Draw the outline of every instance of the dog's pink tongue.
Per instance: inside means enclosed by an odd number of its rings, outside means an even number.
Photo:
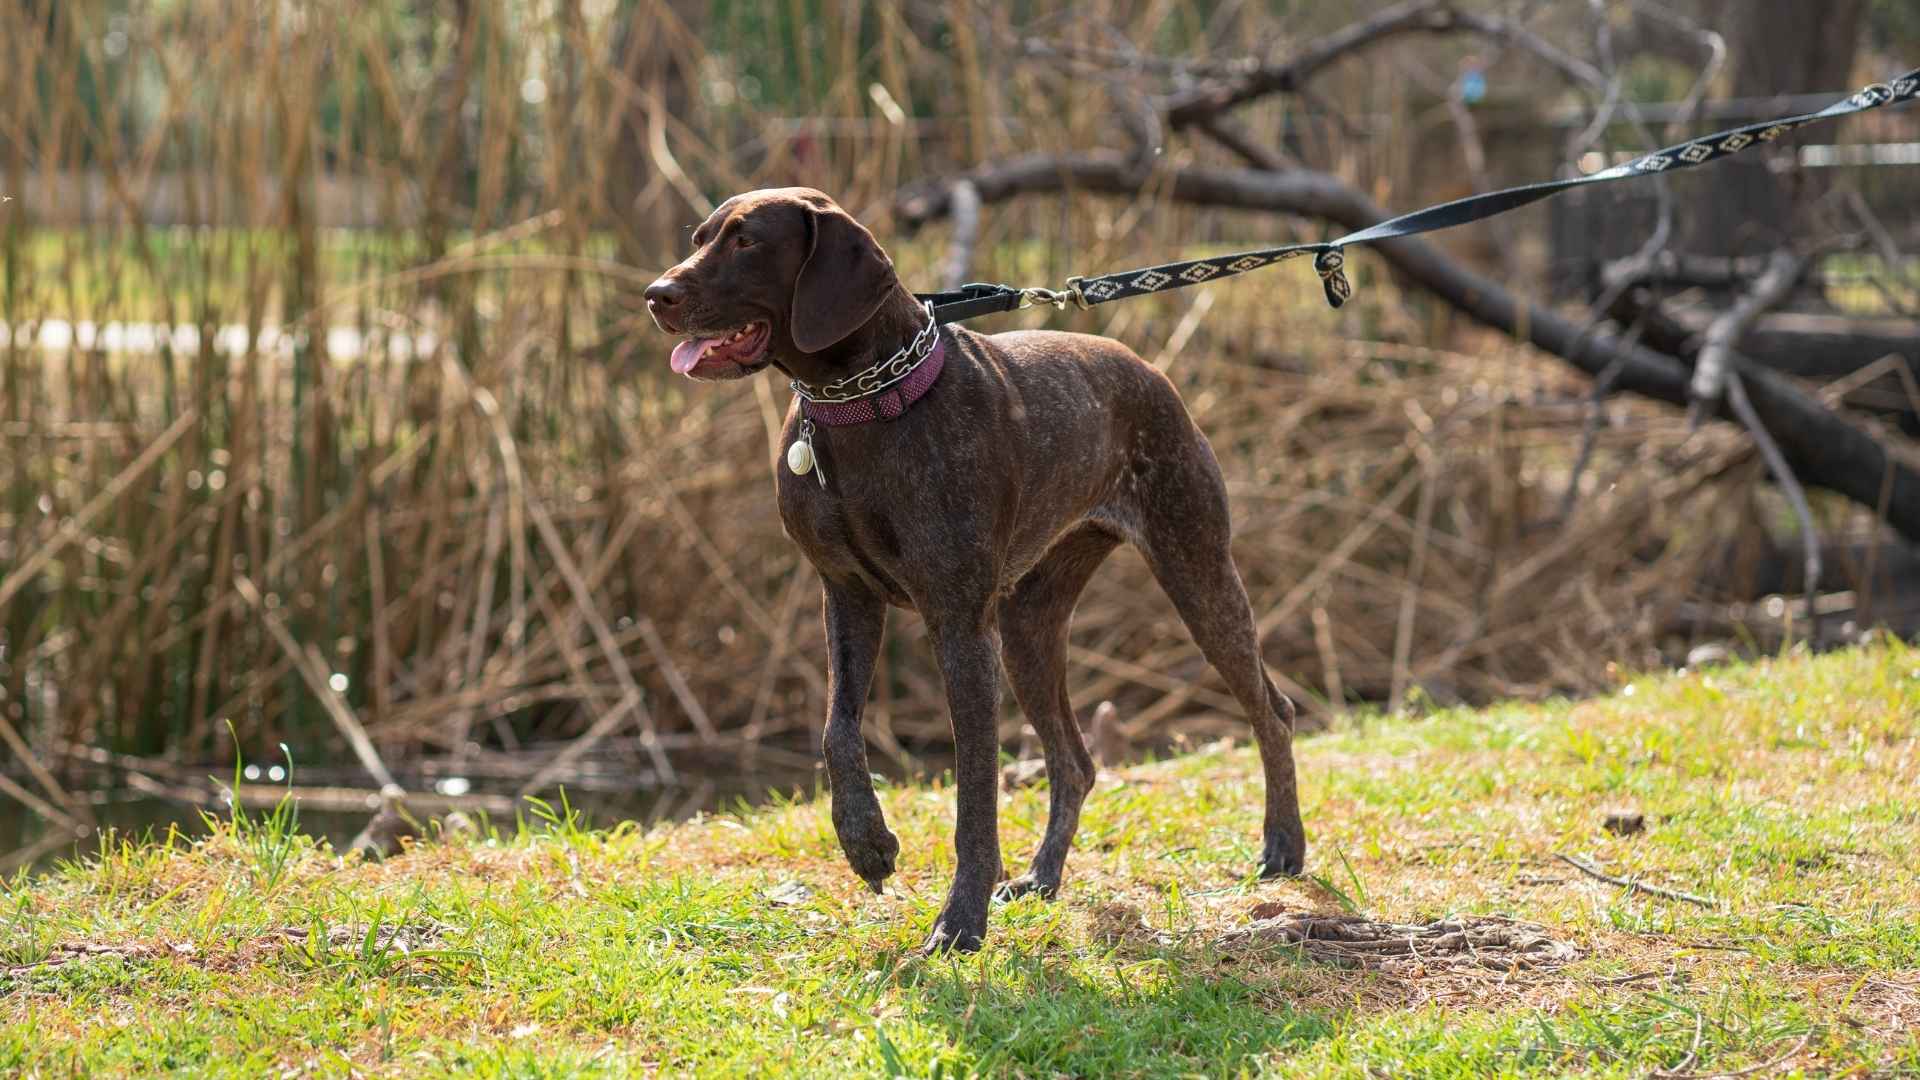
[[[716,339],[695,339],[680,342],[672,350],[670,361],[673,372],[686,375],[695,367],[706,347]]]

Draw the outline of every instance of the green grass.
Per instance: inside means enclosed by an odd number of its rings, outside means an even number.
[[[1418,720],[1371,719],[1300,743],[1313,880],[1259,883],[1244,877],[1256,854],[1260,786],[1253,753],[1221,747],[1121,771],[1091,796],[1063,898],[997,907],[987,948],[975,957],[917,957],[950,869],[950,792],[936,785],[882,791],[904,852],[890,895],[871,897],[841,864],[822,805],[784,805],[658,829],[591,830],[560,809],[481,839],[422,844],[386,864],[366,865],[284,837],[285,817],[229,822],[210,840],[104,845],[98,857],[0,891],[0,1073],[622,1076],[650,1070],[715,1075],[1494,1075],[1736,1070],[1785,1058],[1772,1073],[1920,1072],[1920,649],[1883,642],[1865,649],[1634,681],[1606,700],[1453,711]],[[1319,965],[1283,948],[1234,949],[1219,942],[1261,903],[1413,921],[1453,914],[1509,913],[1583,948],[1582,960],[1556,971],[1402,967],[1391,972]],[[1006,801],[1002,834],[1011,864],[1031,852],[1044,818],[1044,791],[1025,791]],[[1555,855],[1585,857],[1612,874],[1713,898],[1712,908],[1636,894],[1581,876]],[[1622,805],[1645,811],[1646,832],[1621,838],[1599,828],[1604,811]]]

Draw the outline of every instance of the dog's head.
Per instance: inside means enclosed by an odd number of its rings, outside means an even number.
[[[870,321],[897,283],[891,261],[870,233],[823,193],[809,188],[783,188],[747,192],[723,202],[691,235],[695,251],[645,289],[648,311],[660,329],[686,337],[671,353],[672,370],[703,381],[742,378],[778,361],[788,370],[845,339]]]

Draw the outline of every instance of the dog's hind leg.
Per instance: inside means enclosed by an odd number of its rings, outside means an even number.
[[[1017,699],[1042,742],[1049,786],[1049,811],[1044,835],[1029,872],[1002,885],[996,895],[1007,900],[1032,892],[1048,898],[1056,893],[1077,826],[1081,807],[1094,782],[1095,770],[1068,699],[1065,675],[1069,620],[1079,595],[1095,571],[1120,540],[1114,534],[1096,526],[1084,526],[1061,539],[998,606],[1004,667]]]
[[[867,765],[862,719],[885,626],[885,603],[863,589],[828,583],[824,587],[823,615],[829,653],[829,709],[822,747],[831,789],[831,815],[836,834],[852,868],[876,893],[893,872],[899,843],[886,825]]]
[[[1206,658],[1223,677],[1248,718],[1256,736],[1266,783],[1263,849],[1259,868],[1262,876],[1295,875],[1304,870],[1305,843],[1292,748],[1295,712],[1292,702],[1275,687],[1265,671],[1251,607],[1230,552],[1230,521],[1226,491],[1212,452],[1197,431],[1190,449],[1173,458],[1153,461],[1142,468],[1142,528],[1136,542]]]

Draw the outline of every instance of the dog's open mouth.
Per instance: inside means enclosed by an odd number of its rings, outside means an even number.
[[[676,345],[672,351],[670,362],[673,371],[698,379],[729,378],[752,373],[762,364],[770,338],[770,324],[764,321],[756,321],[725,335],[706,337],[695,336]]]

